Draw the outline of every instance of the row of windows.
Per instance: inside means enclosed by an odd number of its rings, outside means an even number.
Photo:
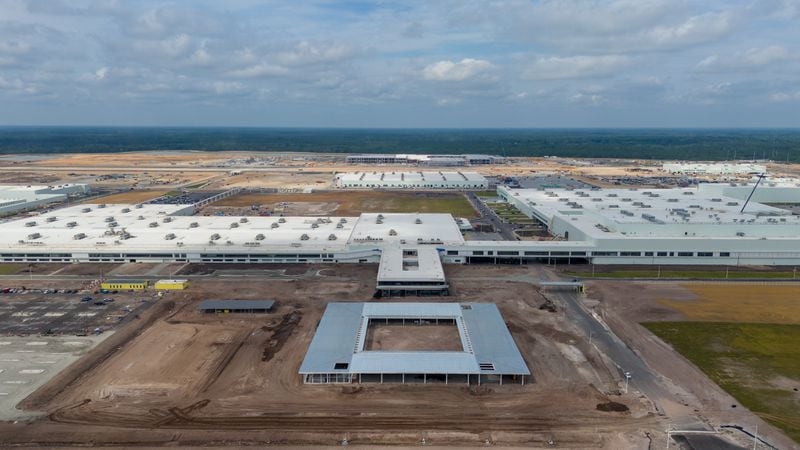
[[[628,257],[652,257],[656,256],[661,257],[715,257],[713,252],[674,252],[661,251],[657,252],[649,251],[645,252],[637,251],[593,251],[590,256],[603,257],[613,256]],[[537,256],[544,257],[567,256],[580,257],[587,256],[587,252],[583,251],[575,251],[571,252],[565,251],[523,251],[522,256]],[[473,250],[462,253],[465,256],[521,256],[520,251],[515,251],[500,250],[495,253],[494,251]],[[447,256],[458,256],[462,254],[456,250],[447,250]],[[719,252],[718,257],[731,257],[731,252]]]
[[[649,251],[645,252],[623,251],[618,252],[614,251],[598,251],[592,252],[592,256],[609,256],[632,257],[655,257],[653,256],[662,257],[714,257],[714,252],[673,252],[661,251],[657,252]],[[721,252],[717,255],[720,257],[731,257],[731,252]]]
[[[541,256],[545,257],[550,256],[586,256],[586,251],[575,251],[571,252],[567,251],[524,251],[522,255],[527,256]],[[496,253],[491,250],[486,251],[480,250],[475,250],[471,251],[467,251],[462,254],[465,256],[521,256],[520,252],[518,251],[498,250]],[[456,250],[447,250],[447,256],[459,256],[460,252]]]

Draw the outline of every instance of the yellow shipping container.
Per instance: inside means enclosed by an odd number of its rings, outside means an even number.
[[[109,280],[101,283],[101,289],[112,290],[142,290],[146,289],[148,285],[148,281],[136,280]]]
[[[188,280],[183,279],[181,280],[160,280],[156,282],[154,286],[156,290],[182,290],[188,287]]]

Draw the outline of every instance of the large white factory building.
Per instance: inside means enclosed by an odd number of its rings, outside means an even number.
[[[193,217],[194,205],[82,205],[65,207],[36,216],[0,223],[0,262],[191,262],[224,263],[384,262],[387,286],[421,281],[401,272],[405,270],[437,275],[424,282],[447,288],[438,271],[419,270],[430,264],[430,249],[435,249],[445,263],[553,261],[563,263],[588,260],[598,264],[712,264],[735,265],[800,265],[800,216],[763,203],[796,203],[800,198],[800,187],[793,181],[762,183],[744,211],[740,212],[753,185],[705,184],[689,189],[586,189],[582,190],[498,188],[498,194],[528,215],[541,221],[557,239],[545,241],[505,241],[465,240],[454,218],[447,214],[363,214],[357,217]],[[408,259],[412,254],[417,263],[392,261],[393,257]]]
[[[337,174],[334,178],[334,185],[339,188],[353,188],[372,189],[377,188],[388,189],[485,189],[489,186],[487,179],[478,173],[474,172],[448,171],[430,171],[426,172],[417,171],[413,172],[354,172]]]

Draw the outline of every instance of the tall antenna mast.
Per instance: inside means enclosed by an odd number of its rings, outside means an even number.
[[[745,209],[753,195],[756,189],[760,183],[766,176],[764,173],[760,173],[762,174],[757,175],[758,179],[755,184],[753,188],[741,210],[740,213],[743,213]]]

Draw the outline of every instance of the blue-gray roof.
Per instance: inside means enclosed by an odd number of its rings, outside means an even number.
[[[203,310],[268,310],[272,308],[275,302],[271,300],[206,300],[201,302],[198,309]]]
[[[463,374],[503,374],[530,375],[529,371],[495,304],[486,303],[329,303],[312,340],[300,369],[300,374],[322,373]],[[366,328],[369,318],[453,318],[458,325],[463,351],[363,351]],[[347,364],[346,368],[334,368],[339,363]],[[490,364],[494,367],[487,369],[486,364]]]

